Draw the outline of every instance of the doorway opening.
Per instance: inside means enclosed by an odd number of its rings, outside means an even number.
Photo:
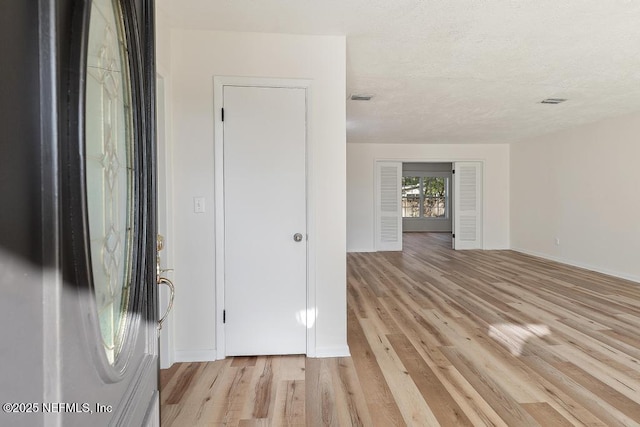
[[[403,162],[402,167],[401,199],[402,209],[402,227],[403,233],[414,232],[426,232],[453,233],[453,211],[452,207],[453,193],[452,177],[453,163]]]
[[[375,160],[375,243],[376,251],[402,251],[403,231],[425,231],[451,233],[453,249],[483,249],[483,161],[425,161]]]

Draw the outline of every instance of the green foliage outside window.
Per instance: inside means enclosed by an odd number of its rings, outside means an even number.
[[[426,217],[433,218],[445,218],[447,210],[447,178],[439,177],[402,177],[402,211],[403,217],[412,218]]]

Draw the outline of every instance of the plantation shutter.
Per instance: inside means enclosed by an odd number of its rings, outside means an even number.
[[[454,182],[454,248],[458,250],[463,249],[482,249],[482,205],[482,162],[457,162],[453,164],[455,172],[453,176]]]
[[[376,215],[375,228],[375,247],[376,251],[402,251],[402,229],[401,196],[402,162],[381,161],[377,161],[375,167],[375,184],[376,204],[375,209]]]

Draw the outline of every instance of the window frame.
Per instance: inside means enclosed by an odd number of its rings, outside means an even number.
[[[402,204],[402,219],[412,221],[420,220],[439,221],[449,220],[451,215],[451,201],[450,197],[451,191],[451,172],[421,171],[403,171],[402,179],[409,178],[419,178],[419,216],[404,216],[404,202]],[[426,178],[443,178],[445,181],[445,193],[444,197],[445,201],[445,215],[441,217],[432,217],[424,216],[424,202],[426,198],[424,191],[424,182]],[[401,181],[401,191],[404,186]],[[404,201],[405,197],[401,196]]]

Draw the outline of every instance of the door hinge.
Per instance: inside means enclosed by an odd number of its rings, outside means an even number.
[[[455,174],[455,170],[452,170],[452,174]]]
[[[452,238],[455,239],[455,234],[452,234]]]
[[[224,108],[221,108],[221,121],[224,121]]]
[[[226,310],[223,310],[223,323],[226,323]]]

